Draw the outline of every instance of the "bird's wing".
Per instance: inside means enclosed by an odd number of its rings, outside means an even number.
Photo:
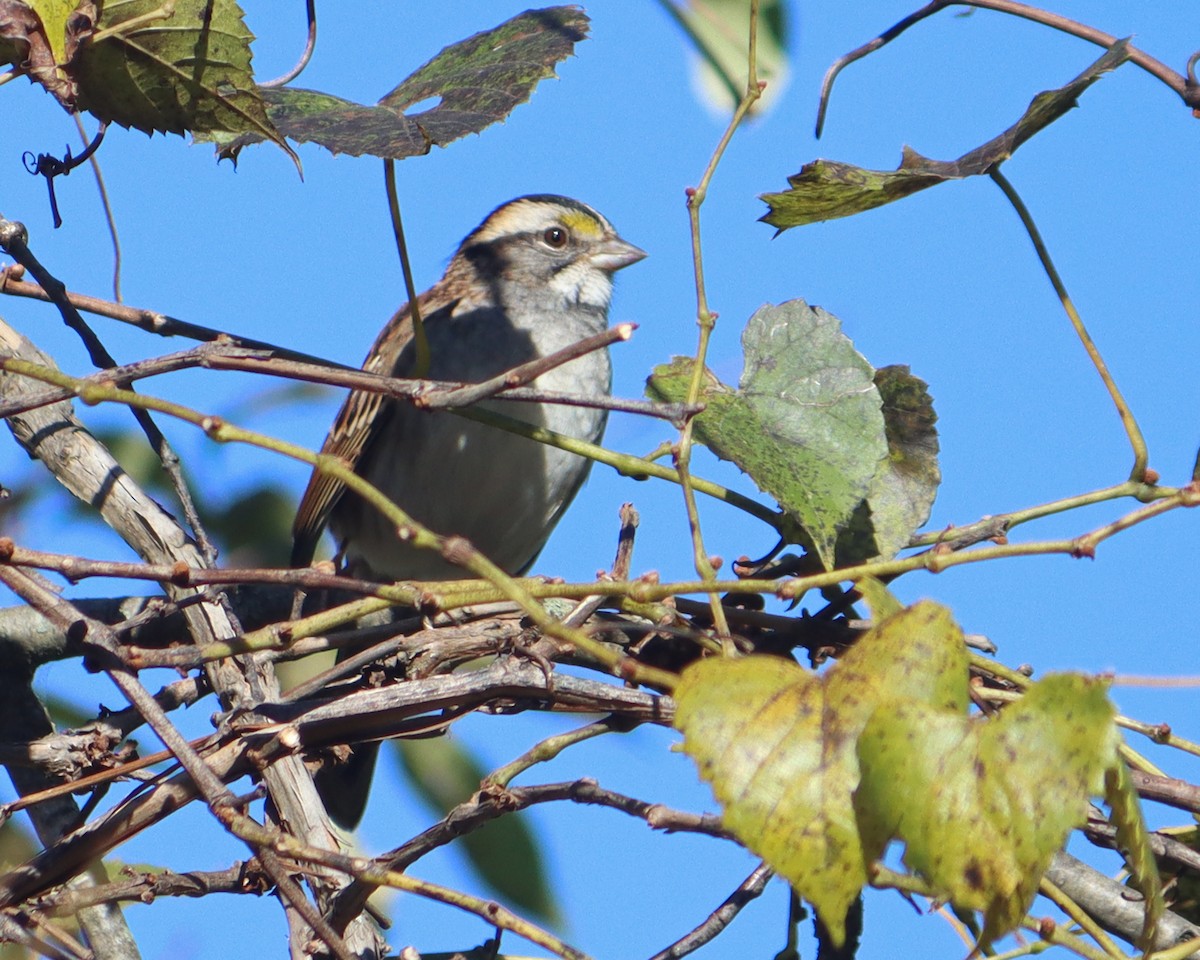
[[[378,434],[387,418],[386,400],[381,394],[353,389],[344,402],[321,449],[322,454],[339,457],[352,469],[356,468],[363,452]],[[314,470],[303,496],[293,526],[292,566],[300,567],[309,565],[333,509],[345,490],[343,482],[331,475]],[[392,376],[403,375],[396,367],[403,351],[412,337],[411,317],[405,305],[387,324],[376,340],[363,367],[365,371]],[[457,303],[450,303],[431,313],[423,312],[423,321],[437,323],[439,315],[452,313]],[[434,300],[433,289],[420,299]]]

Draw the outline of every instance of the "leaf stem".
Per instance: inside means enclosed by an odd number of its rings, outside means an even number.
[[[1117,410],[1134,453],[1134,462],[1129,479],[1139,484],[1147,481],[1148,450],[1139,426],[1078,313],[1053,262],[1031,215],[1016,190],[996,166],[988,173],[1015,209],[1031,240],[1048,278],[1053,286],[1074,329],[1102,380]]]
[[[411,374],[414,379],[423,379],[429,371],[431,358],[429,342],[420,311],[420,303],[416,291],[402,223],[395,177],[395,160],[389,157],[384,159],[384,176],[390,216],[405,282],[409,311],[413,325],[414,363]]]
[[[947,7],[957,5],[988,9],[1029,20],[1075,36],[1105,48],[1111,47],[1119,38],[1095,28],[1040,8],[1011,0],[933,0],[923,7],[904,18],[869,42],[837,59],[828,69],[822,81],[815,135],[821,137],[833,84],[842,69],[886,45],[917,23]],[[1191,63],[1186,77],[1171,69],[1144,51],[1129,46],[1130,60],[1173,90],[1194,111],[1200,108],[1200,89],[1191,78]]]

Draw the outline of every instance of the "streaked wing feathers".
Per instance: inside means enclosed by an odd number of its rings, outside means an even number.
[[[377,393],[353,390],[344,402],[322,447],[321,454],[337,456],[353,469],[386,420],[385,398]],[[309,565],[335,505],[346,489],[343,482],[331,475],[314,470],[299,506],[293,528],[292,567],[301,567]],[[363,366],[365,371],[386,375],[401,375],[395,366],[412,335],[410,316],[406,304],[387,324],[375,341]],[[457,301],[443,305],[434,312],[426,312],[439,298],[439,284],[420,297],[424,320],[434,322],[439,315],[453,311]]]

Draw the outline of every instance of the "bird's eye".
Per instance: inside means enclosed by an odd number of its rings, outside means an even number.
[[[549,246],[556,249],[561,249],[567,244],[568,238],[568,234],[566,230],[559,226],[554,226],[546,229],[543,235],[544,242]]]

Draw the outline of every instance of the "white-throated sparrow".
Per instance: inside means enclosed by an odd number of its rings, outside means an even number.
[[[646,253],[620,238],[606,219],[582,202],[559,196],[534,194],[502,204],[463,240],[441,280],[418,298],[430,345],[429,379],[478,383],[522,363],[554,352],[606,328],[614,272],[643,258]],[[352,391],[341,409],[321,451],[341,458],[418,521],[438,533],[462,535],[508,573],[522,573],[533,563],[553,528],[587,476],[590,460],[444,412],[429,412],[367,392]],[[331,527],[347,569],[355,575],[400,580],[448,579],[464,575],[434,551],[421,550],[400,539],[384,517],[331,476],[313,472],[294,523],[293,565],[308,565],[326,523]],[[563,404],[496,402],[498,412],[596,443],[604,431],[606,411]],[[531,386],[545,390],[607,396],[612,373],[607,351],[590,353],[541,375]],[[369,371],[403,378],[413,369],[412,323],[407,304],[385,325],[362,366]],[[323,779],[329,812],[342,824],[357,822],[365,798],[338,797]],[[371,751],[356,750],[369,781]]]

